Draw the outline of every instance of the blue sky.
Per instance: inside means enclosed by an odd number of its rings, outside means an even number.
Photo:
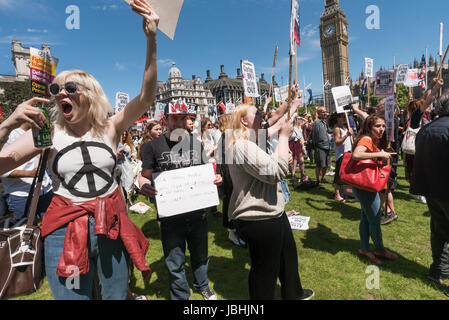
[[[115,102],[115,92],[121,90],[133,96],[139,93],[145,60],[146,40],[142,30],[141,18],[131,11],[124,0],[0,0],[0,74],[14,74],[14,69],[11,60],[11,39],[20,40],[26,46],[40,47],[42,43],[50,43],[52,54],[60,59],[57,72],[69,69],[83,69],[94,75],[102,85],[113,106]],[[278,84],[288,84],[288,57],[290,10],[290,0],[184,0],[174,40],[170,40],[158,31],[158,80],[166,81],[171,63],[175,61],[185,79],[191,79],[193,73],[205,80],[207,68],[211,70],[212,77],[217,79],[222,63],[228,76],[235,77],[241,58],[254,62],[257,75],[264,73],[266,78],[270,78],[275,46],[279,46],[278,60],[275,74]],[[394,55],[397,63],[412,63],[415,57],[419,59],[427,46],[430,55],[436,56],[439,48],[439,23],[444,22],[444,50],[449,43],[449,13],[446,0],[369,0],[340,0],[340,5],[347,16],[350,41],[349,48],[349,61],[351,78],[357,78],[364,67],[364,57],[374,58],[374,70],[378,70],[380,66],[391,68]],[[298,52],[298,77],[302,88],[304,76],[306,84],[312,83],[314,93],[322,91],[322,69],[318,27],[320,16],[324,9],[324,0],[300,0],[302,44]],[[380,30],[368,30],[364,24],[368,16],[365,12],[368,5],[377,5],[380,11]],[[66,7],[74,4],[80,8],[80,30],[67,30],[65,24],[67,18]]]

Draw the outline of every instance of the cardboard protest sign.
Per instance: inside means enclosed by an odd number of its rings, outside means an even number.
[[[386,70],[384,71],[378,71],[376,74],[376,79],[374,91],[374,96],[378,97],[382,97],[389,96],[394,94],[395,86],[395,72],[390,70]]]
[[[419,83],[418,76],[418,69],[408,69],[407,73],[406,80],[403,84],[407,87],[417,87]]]
[[[147,0],[148,2],[160,18],[158,29],[166,35],[172,40],[174,39],[175,32],[180,13],[184,0],[169,0],[171,1],[163,0]],[[124,0],[130,5],[131,0]]]
[[[45,96],[50,96],[47,89],[49,84],[51,84],[56,75],[56,71],[58,60],[57,58],[52,57],[49,51],[40,50],[32,47],[30,49],[30,70],[31,92],[40,95]]]
[[[173,216],[185,213],[214,206],[219,204],[218,191],[216,186],[213,182],[215,178],[214,168],[212,163],[156,173],[153,173],[153,180],[158,193],[155,198],[159,217],[161,218]]]
[[[130,96],[126,93],[120,92],[120,91],[116,93],[116,97],[115,112],[116,114],[120,112],[129,102],[130,100]]]
[[[385,113],[386,129],[385,129],[387,137],[387,141],[391,141],[390,142],[394,141],[394,120],[395,104],[395,100],[394,95],[390,96],[385,99]]]
[[[243,82],[244,86],[245,96],[248,97],[252,97],[254,98],[259,97],[258,87],[257,82],[254,64],[251,62],[246,60],[242,60],[241,65]]]
[[[405,83],[405,82],[407,78],[407,74],[409,67],[407,64],[402,64],[400,65],[399,65],[396,71],[396,83],[398,84]]]
[[[344,107],[352,103],[352,94],[349,86],[340,86],[338,87],[334,87],[331,89],[333,96],[336,108],[336,112],[339,113],[343,113],[345,112]]]
[[[158,102],[160,103],[156,103],[155,108],[155,110],[154,119],[159,122],[160,120],[164,118],[164,113],[165,107],[166,105],[162,103]]]
[[[373,59],[369,58],[365,58],[365,73],[367,77],[373,77]]]

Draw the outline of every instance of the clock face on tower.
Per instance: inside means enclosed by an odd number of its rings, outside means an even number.
[[[330,36],[334,35],[336,29],[334,24],[330,24],[332,25],[328,25],[324,27],[323,32],[325,37],[332,37]]]
[[[347,28],[347,26],[343,24],[343,33],[346,37],[348,35]]]

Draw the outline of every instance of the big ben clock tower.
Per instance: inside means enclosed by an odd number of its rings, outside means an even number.
[[[345,85],[345,81],[349,76],[348,45],[348,25],[346,17],[339,5],[339,0],[325,0],[325,9],[320,19],[320,41],[322,52],[323,76],[324,83],[328,82],[334,87]],[[324,89],[325,95],[325,105],[329,112],[335,112],[335,105],[333,101],[331,89]]]

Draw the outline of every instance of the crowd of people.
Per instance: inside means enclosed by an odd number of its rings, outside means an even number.
[[[223,219],[223,227],[229,230],[229,239],[236,245],[248,248],[251,265],[248,278],[249,298],[255,300],[275,299],[276,280],[280,279],[282,299],[312,299],[315,291],[303,287],[298,268],[298,253],[285,208],[291,197],[286,179],[290,177],[293,183],[290,187],[324,188],[323,183],[333,183],[335,201],[346,203],[347,197],[341,190],[345,183],[340,176],[344,155],[350,153],[353,160],[361,161],[369,159],[388,161],[392,167],[388,181],[380,192],[372,192],[353,186],[351,191],[361,206],[359,255],[380,266],[384,260],[396,260],[398,255],[384,247],[381,226],[399,219],[394,206],[394,191],[397,184],[397,168],[400,155],[404,161],[411,192],[419,201],[427,203],[431,216],[431,244],[433,261],[427,277],[438,284],[449,275],[449,195],[447,190],[449,150],[449,91],[436,99],[443,81],[435,78],[421,100],[410,100],[405,108],[407,115],[396,109],[393,139],[387,140],[384,99],[375,107],[360,108],[358,104],[349,105],[353,112],[328,114],[326,108],[319,106],[315,119],[310,113],[296,114],[302,102],[297,84],[292,87],[288,100],[269,112],[252,104],[241,104],[232,112],[220,111],[216,120],[190,113],[186,105],[167,105],[163,124],[151,119],[140,132],[132,125],[154,101],[157,77],[156,60],[156,33],[159,17],[145,0],[136,0],[131,3],[132,10],[143,18],[143,29],[147,39],[147,56],[140,94],[117,114],[108,117],[109,104],[100,85],[92,75],[79,69],[59,73],[49,88],[55,103],[52,113],[52,148],[37,210],[44,243],[45,271],[53,297],[57,299],[92,299],[98,277],[102,299],[125,299],[130,297],[129,272],[135,267],[148,279],[150,268],[145,256],[150,242],[127,215],[132,192],[138,192],[157,205],[155,198],[158,194],[152,174],[214,162],[216,170],[213,183],[219,188],[222,204],[222,213],[215,207],[183,212],[169,217],[157,216],[165,263],[168,273],[170,297],[174,300],[188,300],[191,293],[185,270],[187,244],[193,276],[193,288],[207,300],[214,300],[218,297],[209,285],[208,273],[209,265],[207,212]],[[37,103],[50,103],[49,99],[33,98],[19,105],[11,116],[0,124],[0,157],[3,193],[1,207],[1,228],[20,226],[26,219],[25,204],[42,149],[34,147],[31,127],[39,128],[46,120],[41,111],[33,106]],[[79,269],[80,288],[67,288],[64,279],[72,275],[69,271],[74,265]],[[409,129],[418,130],[414,152],[402,146]],[[315,164],[315,181],[305,173],[305,161]],[[326,179],[333,167],[333,182]],[[370,238],[374,244],[375,251],[370,252]]]

